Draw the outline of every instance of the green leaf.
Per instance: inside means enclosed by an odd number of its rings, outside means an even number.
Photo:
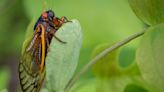
[[[0,92],[8,92],[8,90],[7,89],[4,89],[0,90]]]
[[[109,77],[113,76],[120,75],[120,69],[119,71],[116,61],[117,63],[117,59],[118,53],[117,53],[118,51],[116,50],[112,52],[101,59],[93,66],[93,70],[95,75],[102,78]],[[109,47],[111,45],[106,44],[103,44],[99,45],[95,48],[93,52],[92,57],[94,57],[102,51]]]
[[[96,63],[93,67],[94,74],[99,77],[104,78],[109,78],[114,76],[131,75],[140,75],[140,73],[138,67],[134,61],[133,55],[135,51],[131,50],[133,48],[129,47],[126,47],[127,52],[123,51],[125,50],[125,48],[121,48],[121,50],[115,50],[107,55],[105,56]],[[94,57],[102,51],[109,47],[111,45],[105,44],[100,44],[102,45],[98,45],[94,50],[92,54],[92,57]],[[127,57],[129,56],[126,54],[131,54],[131,57]],[[126,56],[123,57],[124,53]],[[124,66],[125,65],[127,66]]]
[[[92,79],[94,78],[91,79],[87,79],[78,81],[74,86],[70,92],[96,92],[96,79]]]
[[[97,88],[98,92],[124,92],[124,88],[129,84],[133,83],[133,81],[131,77],[126,76],[123,76],[119,77],[113,77],[109,79],[99,79],[97,82]]]
[[[127,47],[125,47],[121,48],[119,55],[119,59],[118,57],[119,61],[118,59],[119,63],[119,64],[121,68],[125,68],[132,64],[134,62],[135,56],[135,48],[131,46]]]
[[[1,66],[0,73],[0,92],[3,90],[6,90],[4,89],[7,88],[8,83],[7,85],[8,81],[9,83],[10,75],[10,70],[9,72],[8,68],[2,68]],[[6,91],[4,91],[4,92],[5,92]]]
[[[80,50],[82,42],[82,37],[81,28],[79,22],[76,20],[72,20],[72,22],[67,23],[62,26],[56,33],[55,35],[60,39],[65,42],[67,43],[65,44],[64,44],[58,41],[57,39],[53,38],[51,43],[50,46],[50,51],[47,56],[46,59],[46,77],[48,89],[52,92],[54,91],[57,92],[63,92],[65,87],[73,75],[75,71],[78,61]]]
[[[129,0],[129,2],[133,10],[138,17],[144,22],[149,25],[160,24],[158,23],[164,22],[164,0]]]
[[[146,86],[145,85],[145,84],[141,78],[142,77],[137,76],[133,77],[126,76],[123,76],[119,77],[113,77],[109,79],[104,78],[104,79],[101,78],[91,79],[80,81],[75,85],[76,89],[75,87],[73,91],[70,92],[137,92],[137,90],[141,90],[138,92],[142,91],[140,92],[154,92],[152,91],[148,91]],[[133,84],[133,90],[132,88],[131,84],[132,86]],[[135,91],[134,89],[135,87]],[[130,90],[132,91],[129,91]]]
[[[147,89],[149,88],[143,80],[140,75],[140,70],[139,72],[138,66],[134,62],[133,60],[135,59],[130,59],[133,64],[128,64],[125,69],[125,67],[120,67],[120,65],[118,61],[118,57],[122,57],[120,55],[124,54],[122,53],[127,54],[123,52],[120,52],[123,54],[119,54],[117,53],[121,50],[116,50],[111,53],[110,53],[101,59],[94,65],[93,70],[96,76],[98,76],[97,79],[97,88],[98,92],[123,92],[125,87],[130,84],[133,84],[140,85],[142,89]],[[93,58],[95,56],[102,51],[110,46],[111,45],[106,44],[102,44],[102,45],[97,46],[95,50],[94,48],[93,55],[92,54]],[[122,62],[126,62],[127,59],[124,59],[120,61]],[[127,48],[126,46],[126,49],[130,49],[132,48]],[[123,58],[127,58],[129,57],[125,57]],[[133,52],[132,54],[134,54]]]
[[[125,86],[132,82],[132,80],[128,77],[113,77],[109,79],[99,79],[97,82],[97,88],[98,92],[123,92]]]
[[[128,84],[124,90],[124,92],[149,92],[147,90],[143,88],[138,85],[133,84],[129,84],[129,86]]]
[[[151,85],[154,89],[158,89],[158,92],[164,92],[164,26],[162,25],[158,25],[160,26],[157,26],[148,30],[149,31],[145,34],[144,35],[138,50],[137,53],[136,59],[143,77],[147,83]]]
[[[49,92],[48,89],[44,88],[43,89],[42,87],[41,92]]]

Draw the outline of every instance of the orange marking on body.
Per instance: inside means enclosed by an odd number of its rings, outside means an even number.
[[[42,50],[41,63],[41,73],[43,70],[45,59],[45,31],[43,25],[39,25],[41,26],[41,32],[42,30],[41,34],[41,38]]]

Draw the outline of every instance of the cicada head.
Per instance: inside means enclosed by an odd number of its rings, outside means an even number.
[[[37,25],[40,23],[47,22],[52,24],[52,26],[54,26],[53,19],[53,18],[55,15],[53,11],[51,10],[47,10],[49,11],[44,11],[39,18],[36,23],[34,27],[34,30],[36,30]]]
[[[51,21],[52,21],[54,16],[55,16],[54,12],[52,10],[48,10],[47,12],[46,10],[48,20]]]

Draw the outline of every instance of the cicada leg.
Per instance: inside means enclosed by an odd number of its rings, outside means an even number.
[[[62,16],[61,19],[62,23],[72,22],[73,21],[69,21],[65,16]]]
[[[66,44],[66,42],[62,40],[55,35],[56,29],[51,29],[51,31],[49,32],[52,36],[53,35],[54,38],[60,42],[64,44]]]
[[[54,34],[55,39],[56,39],[60,42],[64,44],[68,43],[64,41],[63,41],[55,35]]]

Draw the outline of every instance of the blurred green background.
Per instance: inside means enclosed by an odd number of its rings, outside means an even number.
[[[48,9],[52,9],[58,17],[65,16],[69,19],[78,19],[81,25],[83,34],[83,45],[81,50],[77,72],[94,56],[103,49],[128,36],[136,32],[141,30],[144,26],[140,20],[136,17],[129,5],[127,0],[66,0],[6,0],[0,0],[0,62],[0,90],[6,89],[10,92],[16,92],[20,89],[19,86],[18,74],[17,69],[20,56],[21,48],[24,38],[27,26],[33,18],[36,20],[40,15],[43,10]],[[140,76],[137,66],[134,61],[135,61],[135,56],[136,46],[138,45],[139,39],[137,39],[121,48],[113,53],[112,57],[108,57],[103,62],[109,61],[113,62],[108,64],[104,63],[96,64],[93,68],[88,71],[77,83],[72,91],[77,92],[147,92],[145,88],[141,82],[143,80],[135,76]]]

